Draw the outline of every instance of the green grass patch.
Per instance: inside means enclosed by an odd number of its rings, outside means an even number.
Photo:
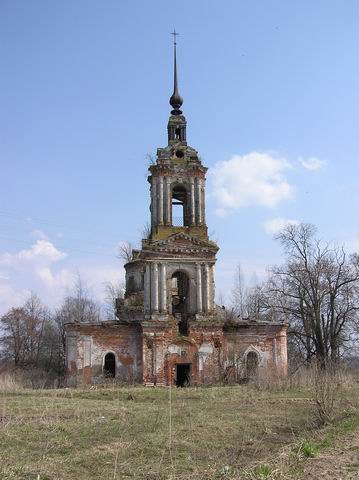
[[[172,389],[171,422],[169,388],[136,387],[112,387],[93,389],[74,389],[4,392],[0,392],[0,443],[1,447],[0,466],[0,478],[5,480],[37,478],[55,480],[88,480],[102,478],[118,480],[135,479],[212,480],[218,478],[236,478],[246,472],[247,478],[257,480],[275,478],[270,460],[297,438],[309,438],[313,427],[312,403],[307,390],[258,390],[249,386]],[[358,427],[359,418],[353,416],[345,419],[335,427],[337,434],[348,432]],[[309,457],[314,448],[306,439],[307,445],[302,455]],[[338,402],[338,411],[344,410],[348,397],[344,396]],[[348,392],[353,405],[358,400],[357,390]],[[259,458],[263,462],[255,468]],[[328,429],[327,443],[331,434]]]
[[[306,458],[312,458],[316,457],[320,449],[319,445],[318,444],[311,441],[303,441],[300,446],[300,453]]]

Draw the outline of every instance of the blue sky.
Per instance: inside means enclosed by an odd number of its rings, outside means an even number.
[[[39,1],[1,0],[0,5],[0,153],[1,175],[0,204],[0,312],[21,301],[32,288],[50,305],[56,305],[79,271],[99,300],[103,294],[103,282],[123,277],[121,262],[114,255],[115,244],[128,240],[136,244],[149,217],[146,155],[166,144],[166,128],[172,84],[172,49],[170,32],[175,28],[180,32],[178,43],[179,80],[188,126],[188,141],[200,154],[209,171],[207,183],[207,223],[221,247],[217,267],[217,291],[229,297],[236,264],[240,262],[249,282],[255,272],[260,277],[268,265],[282,261],[280,251],[271,236],[286,221],[314,222],[325,239],[346,243],[348,250],[359,250],[359,148],[358,135],[359,113],[359,3],[355,1],[213,1],[127,1],[109,0]]]

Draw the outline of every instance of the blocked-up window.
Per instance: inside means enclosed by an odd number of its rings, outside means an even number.
[[[83,366],[86,367],[91,366],[91,339],[84,339],[83,342],[83,350],[84,348],[83,357]]]

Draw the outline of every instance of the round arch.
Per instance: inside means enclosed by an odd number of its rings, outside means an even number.
[[[103,375],[107,378],[114,378],[116,377],[117,365],[116,356],[114,352],[112,351],[108,351],[103,357]]]
[[[256,378],[258,375],[258,371],[262,358],[261,354],[259,350],[253,346],[251,346],[245,351],[244,356],[245,375],[248,379],[252,378]]]
[[[189,226],[190,216],[189,212],[188,191],[187,184],[181,183],[176,182],[171,185],[171,223],[173,227]]]

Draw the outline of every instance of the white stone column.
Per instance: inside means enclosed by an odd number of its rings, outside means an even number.
[[[194,178],[191,178],[190,181],[190,223],[191,225],[195,225],[195,193]]]
[[[164,197],[163,193],[163,178],[161,175],[158,179],[158,224],[163,224]]]
[[[206,224],[205,215],[205,181],[204,179],[200,181],[201,185],[201,204],[202,212],[201,216],[202,220],[202,224],[204,225]]]
[[[171,225],[172,221],[171,214],[172,216],[172,210],[171,212],[172,207],[172,203],[171,186],[171,179],[170,177],[166,177],[167,179],[167,204],[166,202],[167,214],[168,224]]]
[[[152,176],[151,191],[151,220],[152,226],[156,225],[157,223],[157,177]]]
[[[150,268],[150,264],[147,263],[145,267],[144,286],[144,307],[145,313],[149,313],[151,306],[151,300],[150,296],[151,290],[151,281],[150,274],[151,276]]]
[[[210,294],[209,281],[209,268],[208,264],[204,264],[204,277],[202,282],[203,302],[203,310],[206,312],[210,311],[209,310],[209,298]]]
[[[158,312],[159,305],[158,298],[159,289],[158,274],[158,264],[153,262],[152,267],[151,290],[151,308],[152,312]]]
[[[210,283],[210,290],[209,303],[209,307],[210,311],[213,311],[214,309],[215,289],[215,276],[214,265],[211,265],[209,270],[210,280],[209,285]]]
[[[199,178],[197,178],[196,190],[197,204],[197,225],[202,225],[202,203],[201,184],[201,179]]]
[[[202,312],[202,269],[200,264],[196,264],[196,276],[197,276],[196,280],[197,292],[196,291],[197,297],[197,312],[200,313]]]
[[[167,290],[166,269],[166,264],[163,263],[160,265],[161,269],[161,285],[160,306],[160,311],[164,313],[167,312]]]
[[[164,194],[163,192],[164,198],[164,211],[163,215],[164,219],[164,224],[167,225],[169,224],[168,207],[168,203],[169,199],[168,194],[168,177],[164,177]]]

